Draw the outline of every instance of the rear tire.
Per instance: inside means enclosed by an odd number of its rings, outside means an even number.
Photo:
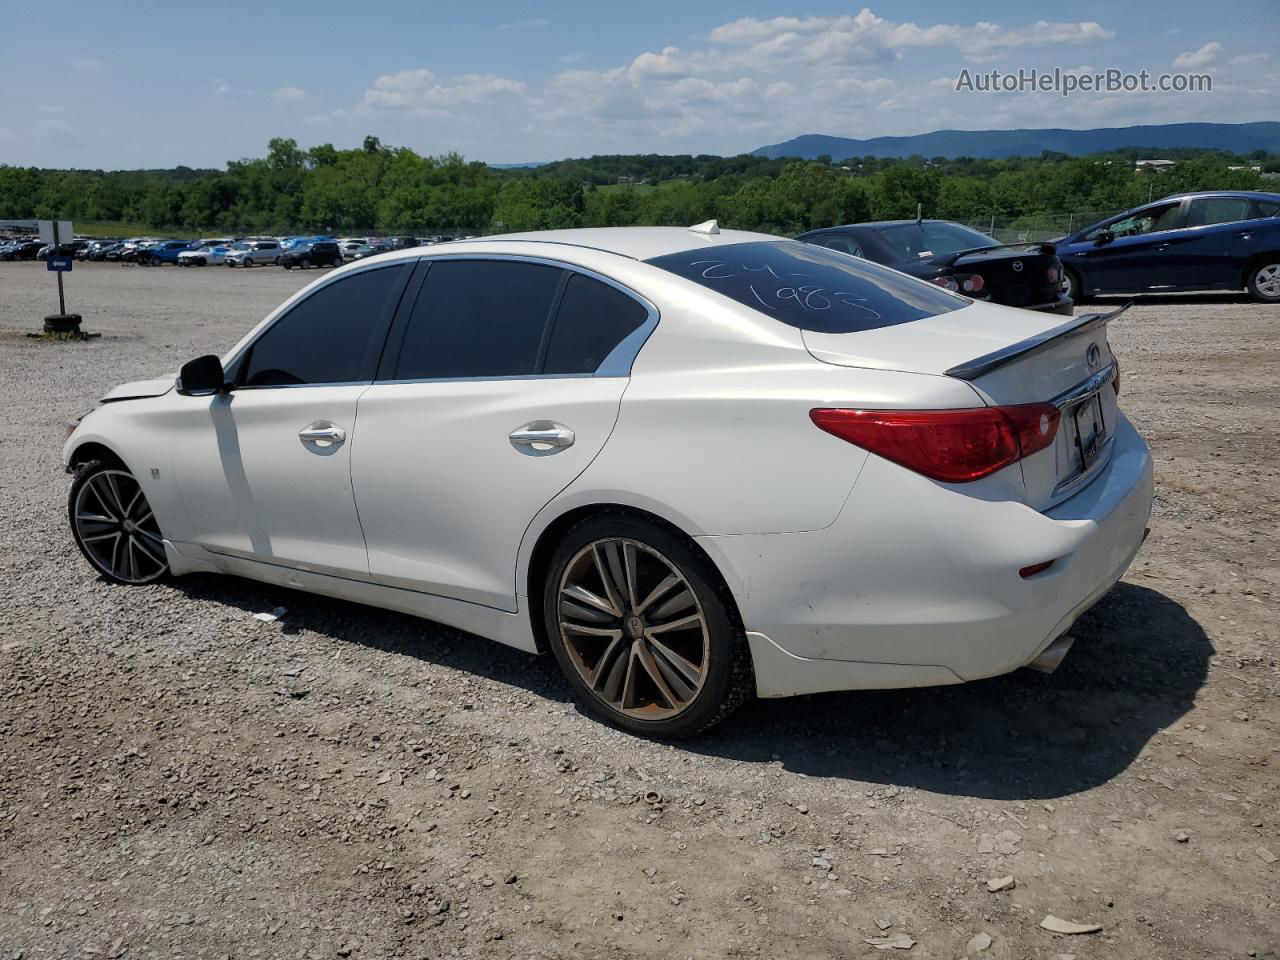
[[[754,692],[754,682],[750,654],[731,597],[713,566],[688,538],[659,524],[629,515],[613,513],[591,517],[577,523],[561,538],[548,564],[542,591],[544,627],[552,652],[579,699],[596,715],[631,732],[660,739],[698,735],[723,720]]]
[[[1064,293],[1076,304],[1084,303],[1085,298],[1081,276],[1076,271],[1070,268],[1064,268]]]
[[[1264,303],[1280,303],[1280,257],[1266,259],[1251,271],[1247,284],[1248,291],[1253,300]]]

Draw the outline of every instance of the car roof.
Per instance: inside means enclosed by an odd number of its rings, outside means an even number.
[[[489,236],[455,241],[450,245],[455,251],[473,244],[553,244],[591,249],[639,260],[646,260],[669,254],[746,242],[777,241],[783,238],[767,234],[734,230],[722,230],[712,233],[681,227],[602,227],[539,231]],[[410,248],[407,252],[417,256],[423,255],[421,248]]]
[[[1275,202],[1280,201],[1280,194],[1260,191],[1216,190],[1208,190],[1204,191],[1197,191],[1181,192],[1168,195],[1155,202],[1161,202],[1175,199],[1201,197],[1236,197],[1250,199],[1271,201]]]

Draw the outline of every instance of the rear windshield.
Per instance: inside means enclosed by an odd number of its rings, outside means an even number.
[[[887,268],[828,249],[794,241],[761,241],[690,250],[651,259],[646,262],[704,286],[791,326],[815,332],[844,333],[878,329],[934,316],[967,306],[969,300]]]
[[[941,222],[924,222],[883,227],[879,231],[880,238],[893,252],[896,256],[904,260],[914,260],[926,257],[944,255],[972,249],[997,245],[995,240],[975,230],[956,224]]]

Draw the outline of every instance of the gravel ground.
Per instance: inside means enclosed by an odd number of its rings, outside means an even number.
[[[710,737],[674,746],[638,740],[600,725],[573,706],[552,662],[407,617],[232,579],[199,576],[136,589],[105,585],[79,556],[66,528],[61,426],[116,383],[174,370],[187,358],[222,350],[314,273],[78,265],[67,281],[69,304],[102,339],[62,344],[26,338],[57,300],[43,264],[0,264],[0,486],[0,957],[801,957],[1184,958],[1276,956],[1280,950],[1280,816],[1277,812],[1277,445],[1280,441],[1280,312],[1233,296],[1146,299],[1113,327],[1126,409],[1152,444],[1159,474],[1152,535],[1128,577],[1076,626],[1077,646],[1056,675],[1020,674],[948,689],[830,695],[751,704]],[[1039,927],[1046,915],[1102,926],[1100,932],[1067,936]],[[289,611],[277,624],[251,617],[280,605]],[[1012,876],[1012,888],[989,892],[987,881]]]

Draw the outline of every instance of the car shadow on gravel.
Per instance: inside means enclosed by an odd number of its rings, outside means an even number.
[[[1202,628],[1181,605],[1152,589],[1122,582],[1077,622],[1072,632],[1078,641],[1059,669],[1051,676],[1024,670],[1002,677],[948,687],[839,693],[751,702],[722,726],[698,738],[672,743],[677,750],[755,764],[777,764],[798,774],[917,788],[948,795],[1017,800],[1048,799],[1087,790],[1109,780],[1129,766],[1154,734],[1176,722],[1191,706],[1206,677],[1213,648]],[[536,656],[412,616],[229,577],[194,575],[173,580],[174,587],[192,597],[240,608],[249,614],[282,606],[289,610],[279,624],[286,634],[304,631],[492,679],[557,703],[572,703],[568,686],[550,656]]]
[[[1202,627],[1181,605],[1152,589],[1122,582],[1072,627],[1075,645],[1056,673],[1046,675],[1024,670],[993,679],[947,687],[831,694],[753,702],[723,727],[700,740],[682,744],[683,749],[749,763],[781,763],[789,772],[916,788],[941,794],[1007,800],[1042,800],[1077,793],[1106,782],[1128,768],[1154,734],[1173,724],[1189,710],[1207,675],[1213,648]]]
[[[1247,305],[1258,304],[1246,292],[1220,292],[1145,294],[1101,294],[1089,297],[1083,304],[1078,304],[1076,309],[1086,313],[1091,306],[1112,308],[1120,306],[1130,301],[1136,306],[1181,305]]]

